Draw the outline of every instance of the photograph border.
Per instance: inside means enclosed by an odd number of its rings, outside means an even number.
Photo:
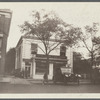
[[[27,100],[31,99],[34,100],[43,100],[41,99],[45,100],[43,99],[49,100],[47,99],[52,100],[56,100],[54,99],[59,100],[63,100],[61,99],[70,100],[78,100],[76,99],[83,100],[93,100],[100,99],[100,94],[98,93],[94,94],[96,93],[90,94],[92,93],[86,93],[82,94],[70,93],[72,94],[68,93],[67,95],[65,94],[64,93],[59,95],[59,93],[55,94],[49,93],[45,95],[44,93],[40,94],[39,93],[34,95],[30,93],[31,94],[27,94],[27,96],[25,96],[26,94],[27,93],[23,94],[0,94],[0,98],[1,100],[4,99],[4,100],[9,99],[13,99],[11,100],[17,99],[15,100],[19,99],[18,100],[22,99]],[[54,3],[59,2],[99,2],[99,0],[0,0],[0,2],[5,2],[3,3],[10,2],[8,3],[12,2],[16,3],[15,2],[17,3],[20,2],[18,3],[23,2],[21,3],[28,2],[33,2],[31,3],[40,2],[49,2],[47,3],[52,2],[56,2]]]

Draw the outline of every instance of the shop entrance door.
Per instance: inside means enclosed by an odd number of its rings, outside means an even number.
[[[30,64],[26,64],[25,67],[25,76],[26,78],[30,77],[30,75],[31,65]]]

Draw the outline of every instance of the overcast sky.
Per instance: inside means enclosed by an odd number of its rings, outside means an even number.
[[[56,12],[60,17],[61,18],[66,22],[69,24],[72,24],[80,27],[84,27],[86,25],[90,25],[94,22],[99,22],[100,24],[100,3],[76,3],[78,2],[74,3],[60,2],[61,3],[55,2],[49,3],[43,2],[39,3],[41,2],[34,3],[36,2],[31,3],[33,2],[27,3],[29,2],[25,3],[19,3],[21,2],[14,3],[10,3],[11,2],[7,3],[0,3],[0,9],[9,9],[13,11],[12,19],[11,24],[8,40],[7,49],[8,52],[9,48],[14,47],[15,47],[19,39],[22,34],[20,31],[20,27],[19,29],[18,25],[21,25],[24,21],[29,19],[30,17],[31,11],[34,10],[39,10],[44,9],[48,11],[51,11],[52,10]]]

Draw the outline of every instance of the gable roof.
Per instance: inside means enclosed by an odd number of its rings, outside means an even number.
[[[22,36],[20,38],[16,46],[17,48],[18,46],[21,42],[23,38],[33,38],[32,34],[33,36],[33,34],[26,32],[28,33],[26,33]]]
[[[20,38],[18,42],[16,47],[20,44],[23,38],[33,39],[38,40],[40,40],[36,37],[34,37],[32,33],[26,32],[28,33],[26,33],[22,36]],[[55,39],[50,39],[50,41],[56,42],[60,41],[62,40],[57,40],[55,41]],[[63,43],[63,40],[62,41]]]

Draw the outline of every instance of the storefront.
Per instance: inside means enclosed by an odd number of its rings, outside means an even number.
[[[59,72],[59,70],[62,66],[66,66],[67,62],[67,59],[66,58],[60,59],[60,57],[53,56],[48,59],[50,59],[49,62],[49,68],[47,68],[45,55],[44,57],[42,56],[41,58],[41,54],[39,58],[39,56],[40,55],[37,56],[33,59],[28,60],[24,59],[25,66],[24,70],[27,71],[28,75],[28,77],[30,77],[34,79],[43,79],[44,72],[45,73],[48,69],[48,79],[51,80],[52,80],[54,73],[56,73],[58,70]]]
[[[47,57],[43,51],[45,51],[45,49],[43,43],[36,38],[31,35],[28,33],[26,34],[25,35],[21,37],[16,47],[16,62],[15,69],[21,68],[21,71],[25,71],[25,72],[27,71],[29,77],[33,79],[39,79],[43,80],[43,76],[46,71],[48,71],[48,79],[51,80],[52,80],[54,73],[58,70],[63,66],[68,67],[69,64],[72,69],[73,67],[73,52],[71,47],[67,48],[63,45],[62,44],[60,45],[50,52],[49,57],[49,61],[47,61]],[[51,45],[57,41],[50,40]],[[20,50],[20,54],[19,52]]]

